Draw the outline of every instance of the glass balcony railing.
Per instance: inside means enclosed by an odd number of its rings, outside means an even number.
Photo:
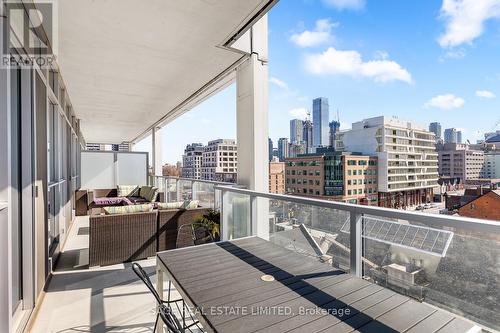
[[[215,188],[217,185],[226,186],[234,186],[237,184],[202,180],[185,178],[154,176],[149,176],[149,185],[158,187],[160,192],[164,192],[164,202],[173,202],[189,200],[198,200],[200,206],[215,209],[220,209],[220,202],[219,195],[217,195]]]
[[[334,266],[400,293],[458,314],[491,329],[500,329],[500,223],[492,221],[425,213],[404,211],[283,195],[267,194],[232,187],[216,186],[214,191],[220,191],[221,201],[222,238],[227,240],[254,235],[266,237],[272,242],[300,253],[330,262]]]

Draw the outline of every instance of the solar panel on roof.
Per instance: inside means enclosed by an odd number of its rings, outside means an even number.
[[[453,232],[445,230],[436,229],[428,227],[408,224],[404,224],[388,220],[364,216],[363,218],[362,237],[368,239],[385,243],[390,245],[394,245],[437,256],[444,257],[453,237]],[[341,228],[341,232],[350,233],[350,222],[348,219]]]

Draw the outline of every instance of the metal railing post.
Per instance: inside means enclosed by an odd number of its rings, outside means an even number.
[[[198,189],[196,188],[199,183],[196,181],[192,181],[191,183],[192,199],[193,200],[198,200]]]
[[[178,179],[176,179],[176,200],[177,202],[181,201],[181,190],[179,184],[180,180]]]
[[[252,236],[256,235],[256,232],[258,228],[258,223],[257,198],[255,195],[251,195],[250,198],[250,222],[247,229],[247,236]]]
[[[226,216],[228,211],[227,212],[228,207],[225,205],[227,204],[226,200],[227,192],[223,189],[221,189],[220,192],[220,207],[221,231],[220,229],[221,235],[221,241],[225,241],[229,240],[229,235],[228,216]]]
[[[350,273],[355,275],[358,277],[362,277],[362,214],[350,211]]]
[[[163,178],[163,186],[164,198],[164,202],[167,203],[168,201],[168,178]]]

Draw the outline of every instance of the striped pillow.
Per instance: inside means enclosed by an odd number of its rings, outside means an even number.
[[[153,211],[153,205],[151,204],[144,204],[140,205],[118,206],[104,207],[103,209],[106,215],[125,214],[129,213],[144,212],[149,212]]]
[[[157,203],[157,206],[159,210],[160,210],[179,209],[183,207],[184,203],[185,202],[181,201],[179,202],[161,203]]]
[[[198,208],[199,204],[199,200],[185,200],[183,206],[181,207],[187,210],[189,209],[193,209]]]
[[[118,185],[117,188],[117,193],[118,197],[124,197],[133,196],[137,196],[139,191],[139,186],[135,185]]]

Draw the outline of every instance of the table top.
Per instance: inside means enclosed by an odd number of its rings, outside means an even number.
[[[198,309],[198,315],[208,331],[221,332],[316,332],[323,331],[346,332],[469,332],[477,327],[472,323],[442,310],[435,308],[334,268],[313,258],[298,254],[256,237],[250,237],[237,240],[160,252],[157,257],[176,287],[190,305]]]

